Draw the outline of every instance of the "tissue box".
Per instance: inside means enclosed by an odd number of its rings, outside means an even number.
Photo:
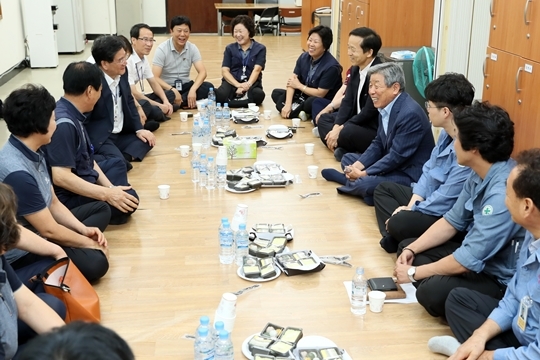
[[[228,159],[257,159],[257,144],[255,140],[249,139],[242,139],[224,138],[222,143],[226,146]]]

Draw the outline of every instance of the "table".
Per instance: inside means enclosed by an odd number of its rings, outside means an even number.
[[[254,10],[263,10],[267,8],[279,6],[276,4],[264,4],[242,3],[214,3],[215,7],[217,11],[218,35],[222,35],[222,12],[227,10],[231,11],[238,10],[246,10],[249,16],[253,17]]]

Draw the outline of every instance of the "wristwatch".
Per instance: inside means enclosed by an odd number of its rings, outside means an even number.
[[[417,282],[415,281],[414,276],[416,272],[416,267],[413,266],[408,269],[407,274],[411,283]]]

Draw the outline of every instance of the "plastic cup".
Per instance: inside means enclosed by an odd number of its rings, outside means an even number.
[[[202,108],[202,105],[206,103],[206,99],[202,100],[197,100],[196,102],[197,110],[200,112]]]
[[[293,118],[292,121],[292,125],[294,128],[298,128],[300,125],[301,119],[299,118]]]
[[[249,103],[247,104],[248,108],[249,109],[253,108],[257,106],[256,103]]]
[[[187,122],[188,118],[188,114],[190,113],[186,112],[180,112],[180,121],[183,122]]]
[[[308,166],[308,174],[309,178],[314,179],[316,178],[318,173],[318,169],[319,167],[315,165],[312,165]]]
[[[306,143],[305,146],[305,151],[306,155],[313,155],[314,151],[314,144],[312,143]]]
[[[158,187],[159,193],[159,197],[164,200],[169,198],[170,189],[170,185],[159,185]]]
[[[190,146],[188,145],[181,145],[180,148],[180,153],[181,157],[188,157],[189,155]]]
[[[378,313],[382,312],[384,303],[386,296],[385,292],[379,291],[370,291],[368,294],[370,310],[371,312]]]
[[[271,110],[264,110],[264,119],[266,120],[270,120],[271,118]]]

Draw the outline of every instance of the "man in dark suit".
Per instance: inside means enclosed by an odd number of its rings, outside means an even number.
[[[354,152],[363,153],[369,146],[377,133],[378,118],[379,114],[368,94],[369,80],[368,71],[370,67],[381,63],[377,55],[382,43],[380,36],[372,29],[365,27],[352,29],[349,35],[348,46],[348,54],[352,64],[351,75],[345,94],[338,111],[330,114],[323,114],[319,119],[317,125],[321,140],[333,153],[339,162],[346,152]]]
[[[427,161],[434,146],[434,139],[429,121],[423,108],[404,92],[405,86],[405,79],[403,71],[397,63],[384,63],[372,67],[368,73],[370,77],[369,88],[369,94],[374,105],[379,111],[379,124],[376,137],[371,144],[363,154],[349,153],[344,156],[341,162],[344,174],[334,169],[323,169],[322,174],[325,179],[337,182],[345,186],[338,188],[338,192],[362,197],[368,205],[373,205],[373,193],[376,186],[383,181],[391,181],[405,185],[409,185],[418,180],[422,172],[422,166]]]
[[[125,159],[128,170],[132,168],[131,161],[141,161],[155,144],[155,136],[149,131],[143,128],[131,93],[126,70],[126,55],[122,41],[116,36],[103,36],[95,40],[92,49],[92,55],[96,63],[102,72],[101,82],[102,86],[101,95],[92,112],[87,118],[85,126],[94,149],[94,158],[98,163],[103,160],[113,158]]]

